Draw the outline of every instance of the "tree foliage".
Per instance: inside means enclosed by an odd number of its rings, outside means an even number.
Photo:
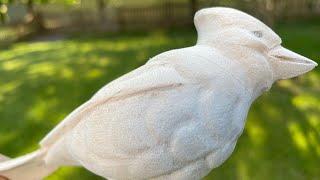
[[[34,6],[36,5],[43,4],[54,3],[68,5],[72,5],[77,3],[81,0],[0,0],[0,22],[3,23],[6,21],[7,13],[8,13],[8,9],[7,5],[13,3],[20,3],[25,4],[29,13],[34,15]]]

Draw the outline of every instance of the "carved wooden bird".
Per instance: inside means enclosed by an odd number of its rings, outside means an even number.
[[[71,113],[40,142],[41,148],[30,154],[0,163],[0,174],[13,180],[33,180],[40,179],[48,175],[60,166],[71,165],[82,166],[96,174],[109,179],[152,179],[156,180],[165,179],[199,179],[224,162],[234,150],[237,140],[243,131],[248,111],[253,101],[264,92],[270,89],[273,83],[280,79],[285,79],[300,75],[314,68],[316,63],[281,46],[281,39],[269,28],[261,22],[250,15],[234,9],[218,7],[203,9],[196,13],[194,20],[198,35],[198,39],[195,46],[164,52],[154,57],[141,67],[113,81],[102,88],[89,100]]]

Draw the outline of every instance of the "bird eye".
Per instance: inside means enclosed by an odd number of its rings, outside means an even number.
[[[263,37],[263,33],[260,31],[253,31],[253,33],[256,37],[261,38]]]

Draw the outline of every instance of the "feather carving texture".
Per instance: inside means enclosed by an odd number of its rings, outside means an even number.
[[[45,177],[60,166],[71,165],[78,165],[83,166],[94,173],[106,178],[119,180],[162,179],[186,180],[199,179],[207,175],[210,171],[223,163],[232,153],[243,130],[250,106],[255,99],[270,88],[275,81],[300,75],[309,71],[315,67],[316,63],[281,46],[281,39],[269,28],[261,22],[248,14],[229,8],[207,8],[197,12],[195,16],[195,23],[198,33],[198,40],[195,46],[168,51],[154,57],[141,67],[113,81],[102,88],[89,100],[71,113],[40,142],[41,148],[37,151],[18,158],[8,160],[0,155],[0,175],[15,180],[36,180]]]

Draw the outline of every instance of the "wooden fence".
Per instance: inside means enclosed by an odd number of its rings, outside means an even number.
[[[187,25],[193,23],[193,8],[188,4],[184,3],[174,4],[170,3],[166,3],[166,4],[154,6],[134,8],[130,7],[121,7],[117,9],[117,23],[120,29],[147,29],[159,27],[174,27],[178,26]]]
[[[36,6],[36,9],[42,14],[45,25],[48,29],[52,29],[66,31],[86,31],[99,30],[108,31],[127,30],[138,29],[142,30],[147,29],[173,27],[187,25],[189,25],[193,23],[194,12],[198,9],[215,6],[227,6],[241,9],[255,16],[270,25],[276,20],[278,21],[283,19],[292,18],[320,16],[320,0],[262,0],[250,1],[244,0],[230,1],[208,0],[196,0],[197,4],[187,3],[167,3],[142,7],[123,6],[119,7],[110,7],[105,9],[104,14],[104,18],[102,22],[96,7],[88,8],[90,7],[77,6],[66,8],[67,7],[52,4]],[[23,6],[18,4],[13,6],[16,10],[9,9],[13,16],[9,19],[15,19],[15,22],[19,22],[19,16],[23,20],[24,15]],[[17,16],[16,19],[12,17]]]

